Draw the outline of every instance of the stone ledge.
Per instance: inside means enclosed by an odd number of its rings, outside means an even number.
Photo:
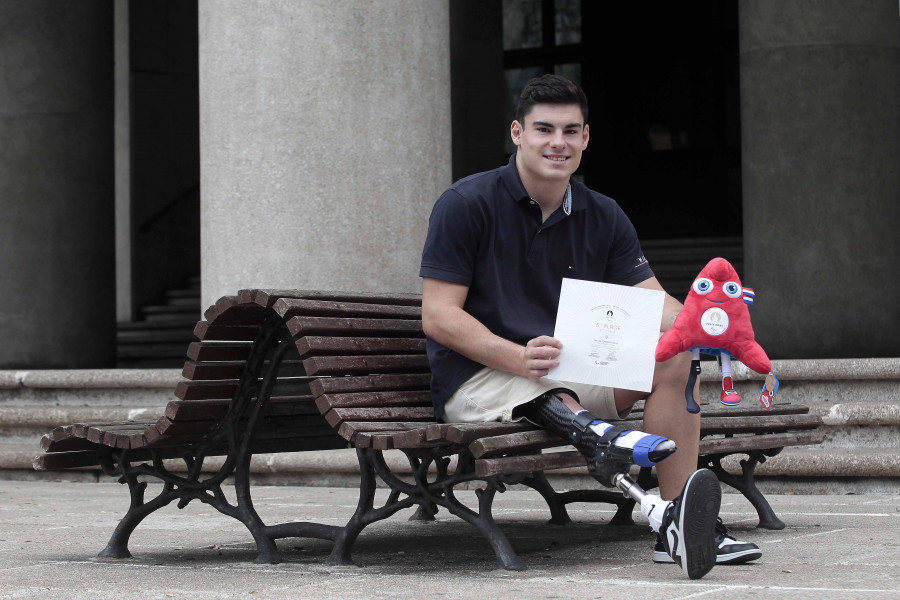
[[[91,389],[116,388],[172,388],[183,379],[179,369],[76,369],[72,370],[0,370],[0,387],[9,389],[21,387],[40,388],[87,388]],[[773,361],[773,370],[781,380],[823,381],[832,380],[900,380],[900,358],[867,358],[863,359],[790,359]],[[752,371],[738,361],[733,361],[734,381],[764,380],[764,376]],[[718,381],[716,361],[702,361],[701,381]]]
[[[772,361],[773,371],[781,381],[799,380],[804,381],[859,380],[900,380],[900,358],[867,358],[865,359],[789,359]],[[765,374],[757,374],[738,361],[732,361],[733,379],[737,381],[764,380]],[[701,381],[720,381],[716,361],[702,361]]]
[[[822,406],[812,406],[810,411],[821,416],[826,426],[863,425],[893,426],[900,425],[900,404],[865,401],[860,402],[844,403]]]
[[[179,369],[74,369],[72,370],[40,370],[0,371],[0,388],[6,389],[25,388],[58,389],[173,389],[183,378]]]
[[[40,429],[48,431],[54,427],[68,425],[75,423],[90,423],[113,422],[131,420],[156,420],[164,414],[164,408],[144,408],[121,406],[108,406],[100,407],[27,405],[25,406],[0,406],[0,428],[11,427]]]

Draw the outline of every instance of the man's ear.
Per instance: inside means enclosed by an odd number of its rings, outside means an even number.
[[[511,125],[510,130],[511,139],[516,146],[520,146],[520,139],[522,134],[523,128],[521,124],[516,120],[514,120]]]
[[[583,146],[582,150],[586,150],[588,146],[589,138],[589,125],[585,124],[583,128]]]

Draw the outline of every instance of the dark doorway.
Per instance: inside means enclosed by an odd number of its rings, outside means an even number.
[[[697,0],[690,2],[594,2],[586,0],[495,0],[490,2],[465,0],[451,3],[454,158],[454,178],[499,166],[511,152],[508,130],[518,89],[531,77],[553,71],[579,81],[591,100],[591,141],[578,174],[589,187],[615,198],[633,221],[643,239],[738,237],[742,234],[740,159],[740,132],[737,0]]]

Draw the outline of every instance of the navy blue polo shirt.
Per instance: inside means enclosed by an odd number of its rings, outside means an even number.
[[[506,166],[462,179],[443,193],[432,210],[419,275],[469,286],[464,309],[496,335],[523,345],[539,335],[553,335],[562,279],[570,278],[632,286],[651,277],[653,273],[643,254],[633,225],[615,201],[573,180],[570,184],[571,203],[566,202],[543,223],[541,209],[528,195],[518,175],[514,154]],[[428,338],[427,350],[432,372],[432,396],[437,418],[442,417],[444,403],[460,385],[484,367]]]

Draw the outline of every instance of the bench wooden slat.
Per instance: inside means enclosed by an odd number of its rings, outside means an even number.
[[[426,426],[424,426],[406,431],[387,434],[372,434],[372,447],[378,450],[383,450],[407,448],[418,448],[438,446],[443,444],[443,442],[437,441],[430,441],[426,439]]]
[[[264,308],[256,304],[241,304],[236,300],[230,305],[224,302],[227,298],[223,298],[204,313],[203,317],[211,325],[218,326],[258,326],[269,312]]]
[[[357,392],[357,391],[426,390],[430,389],[430,374],[398,374],[345,377],[333,377],[316,379],[310,382],[310,389],[313,395],[331,394]]]
[[[258,424],[253,439],[263,440],[286,439],[298,437],[320,437],[334,434],[334,430],[319,413],[305,415],[297,415],[290,417],[278,417],[271,419],[264,419]],[[174,423],[163,417],[154,426],[148,429],[144,436],[148,446],[170,445],[176,442],[183,444],[194,443],[198,442],[216,426],[217,421],[203,421],[181,422]]]
[[[325,418],[332,427],[338,427],[343,421],[425,421],[434,419],[433,409],[429,407],[387,407],[357,408],[335,408],[326,413]]]
[[[251,445],[251,451],[255,454],[278,452],[286,452],[339,449],[348,447],[347,442],[331,430],[329,434],[316,437],[296,437],[284,439],[264,440],[254,441]],[[38,470],[61,470],[75,468],[94,467],[99,464],[96,450],[80,450],[67,452],[51,452],[36,456],[33,462],[33,469]],[[173,445],[169,447],[161,447],[159,451],[163,458],[176,458],[181,450],[183,444],[177,440],[173,440]],[[148,449],[130,450],[132,461],[149,460],[151,455]],[[227,448],[210,448],[209,456],[226,454]]]
[[[71,437],[59,440],[54,440],[46,435],[41,438],[41,448],[47,452],[65,452],[83,450],[95,449],[96,445],[85,438]]]
[[[182,381],[177,384],[174,395],[178,398],[182,400],[221,399],[229,399],[233,397],[239,383],[238,380],[223,380],[221,381],[202,381],[190,382]]]
[[[323,375],[346,374],[350,375],[397,372],[406,373],[418,371],[425,372],[429,371],[428,357],[420,355],[374,355],[372,356],[333,356],[311,357],[304,360],[303,364],[308,375]]]
[[[425,338],[406,338],[402,337],[392,338],[364,337],[305,336],[304,336],[296,339],[296,347],[301,356],[306,356],[310,354],[325,355],[394,354],[416,354],[425,352]]]
[[[762,416],[766,417],[776,415],[808,414],[810,407],[789,403],[774,404],[768,411],[761,406],[737,407],[727,407],[720,404],[714,405],[701,405],[701,414],[703,418],[723,417],[754,416]]]
[[[325,394],[317,398],[315,402],[320,412],[324,414],[332,408],[357,407],[375,407],[379,406],[386,407],[415,406],[432,407],[430,391],[401,391],[391,392],[363,392],[340,394]]]
[[[825,437],[825,432],[813,430],[793,433],[785,433],[754,435],[744,435],[721,438],[708,438],[700,441],[700,455],[727,453],[736,453],[746,450],[761,450],[821,443]]]
[[[527,422],[487,422],[483,423],[458,423],[450,424],[444,433],[445,439],[449,442],[457,443],[467,445],[477,439],[482,437],[527,431],[535,429],[534,425]],[[434,433],[438,429],[431,429],[430,433]],[[427,433],[429,439],[436,439]]]
[[[346,337],[350,334],[356,334],[366,337],[377,335],[401,337],[417,337],[424,336],[421,327],[421,321],[417,320],[344,318],[320,317],[305,317],[297,316],[287,321],[288,329],[294,337],[302,335],[326,335],[331,334]]]
[[[411,306],[325,300],[281,298],[274,303],[272,308],[286,320],[296,316],[319,317],[340,317],[394,319],[421,319],[421,306]]]
[[[368,432],[397,432],[421,427],[421,423],[403,422],[382,422],[362,421],[358,422],[344,421],[337,429],[339,435],[344,439],[352,443],[358,434]]]
[[[96,450],[82,450],[78,451],[49,453],[36,456],[33,462],[33,469],[41,471],[46,470],[50,471],[95,466],[99,464]]]
[[[77,423],[72,425],[72,437],[83,438],[87,439],[91,429],[111,428],[123,423],[123,421],[116,421],[114,422],[90,423]],[[97,443],[101,443],[96,438],[90,441]],[[95,433],[93,435],[95,438],[99,435]]]
[[[126,448],[130,448],[130,437],[133,435],[139,435],[145,433],[149,427],[153,426],[153,422],[139,421],[127,421],[115,424],[94,425],[88,426],[86,438],[90,441],[99,444],[111,447]]]
[[[224,417],[231,403],[231,399],[208,399],[204,400],[181,401],[177,400],[168,402],[165,412],[165,416],[174,421],[179,420],[218,420]],[[263,412],[263,416],[269,416],[303,414],[312,414],[317,412],[315,400],[311,394],[292,396],[277,396],[270,398]]]
[[[545,454],[481,459],[475,460],[475,472],[478,477],[484,477],[508,473],[525,473],[540,470],[549,470],[573,467],[578,467],[586,465],[586,460],[579,452],[573,451],[554,452]]]
[[[571,444],[562,438],[545,430],[536,429],[529,431],[525,431],[489,437],[482,437],[469,444],[469,448],[475,458],[488,458],[512,453],[525,452]]]
[[[411,306],[421,306],[421,295],[417,294],[392,293],[378,293],[308,290],[251,289],[253,290],[240,290],[237,295],[238,302],[242,304],[253,303],[270,308],[281,298],[324,300],[380,304],[391,304]]]
[[[42,437],[42,444],[44,439],[47,439],[51,441],[59,441],[73,437],[73,431],[74,425],[67,425],[55,427],[49,432]]]
[[[188,358],[194,361],[244,361],[249,356],[252,345],[251,342],[192,342],[189,346],[186,354]]]
[[[244,371],[245,363],[240,361],[222,362],[207,362],[185,361],[182,373],[183,377],[190,380],[228,380],[239,379]],[[283,360],[279,368],[279,375],[285,377],[305,376],[307,374],[302,362],[298,360]]]
[[[744,433],[762,433],[775,432],[781,430],[810,429],[822,426],[822,420],[818,415],[800,414],[796,415],[785,415],[737,417],[705,417],[701,419],[701,435],[718,434],[727,432]]]
[[[446,437],[449,430],[454,424],[440,423],[429,423],[426,429],[426,440],[431,441],[447,441]]]
[[[373,433],[362,433],[357,438],[356,445],[364,441],[370,445],[366,446],[378,450],[406,449],[434,447],[443,445],[443,442],[429,441],[425,439],[425,426],[401,432]]]
[[[220,326],[212,325],[206,321],[199,321],[193,329],[193,333],[198,339],[208,341],[254,341],[259,330],[258,326]]]
[[[238,380],[212,381],[183,381],[176,384],[175,396],[182,400],[229,399],[233,398],[239,384]],[[310,383],[314,380],[309,377],[289,377],[278,379],[273,389],[273,395],[279,396],[300,395],[306,395],[310,393]]]

